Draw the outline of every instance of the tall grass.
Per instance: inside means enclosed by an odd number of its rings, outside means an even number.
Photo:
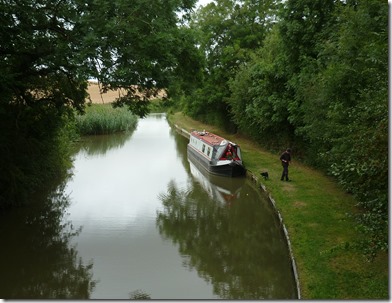
[[[85,115],[76,115],[76,126],[81,136],[82,135],[94,135],[115,133],[128,131],[129,130],[134,129],[137,123],[137,117],[133,114],[126,108],[114,108],[109,104],[92,104],[87,107]]]

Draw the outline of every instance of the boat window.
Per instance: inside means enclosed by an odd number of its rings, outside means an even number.
[[[203,154],[205,151],[205,144],[203,144],[202,149]]]
[[[210,156],[211,149],[212,148],[208,147],[207,152],[207,156]]]
[[[222,157],[225,149],[225,146],[220,146],[217,148],[216,157]]]

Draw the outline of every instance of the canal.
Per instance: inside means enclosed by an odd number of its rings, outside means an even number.
[[[41,201],[28,208],[19,208],[0,218],[0,234],[3,248],[0,253],[0,298],[32,299],[36,298],[125,299],[296,299],[296,287],[286,242],[277,218],[267,198],[251,181],[244,178],[227,178],[212,176],[188,161],[186,147],[188,140],[171,128],[163,114],[152,114],[138,122],[137,128],[132,133],[85,138],[75,154],[72,175],[44,197],[35,197]]]

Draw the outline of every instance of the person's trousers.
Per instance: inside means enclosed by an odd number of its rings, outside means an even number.
[[[289,180],[288,173],[288,165],[283,165],[283,170],[281,178],[281,180],[285,180],[283,179],[285,178],[287,182]]]

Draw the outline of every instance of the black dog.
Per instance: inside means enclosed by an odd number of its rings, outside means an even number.
[[[263,176],[264,180],[266,180],[270,177],[269,176],[268,172],[261,172],[260,175]]]

